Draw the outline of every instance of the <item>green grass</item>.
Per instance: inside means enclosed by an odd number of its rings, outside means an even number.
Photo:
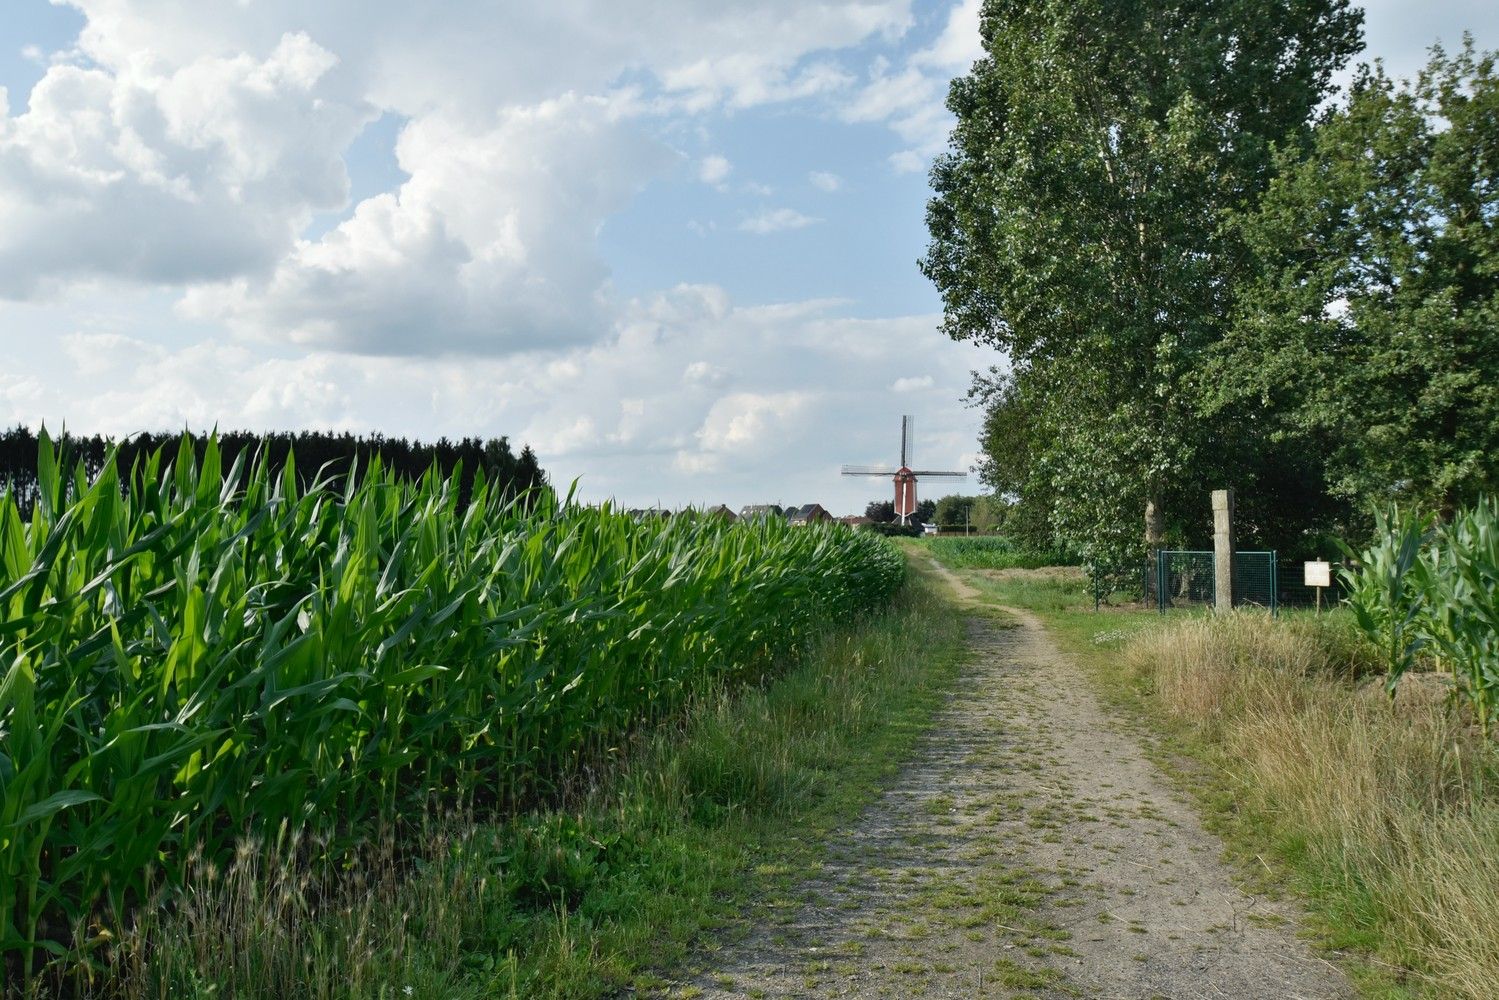
[[[923,544],[945,564],[952,568],[1010,569],[1015,568],[1036,568],[1057,565],[1064,561],[1060,553],[1031,551],[1003,536],[973,536],[969,537],[940,537],[923,540]]]
[[[716,690],[693,701],[680,721],[640,737],[564,807],[540,810],[508,824],[437,824],[418,859],[326,873],[309,881],[306,870],[250,856],[244,874],[224,873],[201,885],[175,916],[145,928],[114,977],[125,979],[126,995],[278,997],[601,997],[629,988],[647,991],[689,959],[693,948],[764,919],[769,901],[787,897],[821,858],[829,832],[853,819],[900,767],[957,675],[963,646],[962,621],[919,571],[889,611],[822,634],[792,668],[750,688]]]
[[[1221,836],[1252,892],[1296,895],[1309,906],[1314,943],[1337,957],[1362,995],[1373,998],[1492,996],[1494,987],[1492,875],[1499,866],[1498,814],[1491,789],[1499,786],[1499,756],[1441,710],[1413,707],[1393,714],[1379,697],[1354,692],[1378,661],[1347,611],[1285,613],[1278,622],[1251,612],[1220,622],[1209,612],[1093,611],[1085,581],[1054,577],[991,578],[969,572],[966,577],[987,599],[1037,612],[1061,648],[1085,667],[1103,697],[1149,730],[1147,745],[1158,764],[1198,799],[1208,826]]]

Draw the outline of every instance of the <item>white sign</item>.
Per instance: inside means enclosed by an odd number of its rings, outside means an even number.
[[[1312,587],[1330,587],[1330,563],[1323,561],[1306,561],[1304,565],[1304,578],[1305,586]]]

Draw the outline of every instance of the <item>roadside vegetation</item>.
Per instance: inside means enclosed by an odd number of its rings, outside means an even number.
[[[1418,665],[1431,663],[1450,675],[1453,694],[1469,707],[1486,737],[1499,711],[1499,502],[1489,497],[1440,524],[1432,517],[1394,508],[1378,516],[1374,541],[1360,553],[1342,573],[1349,604],[1363,632],[1382,653],[1388,689],[1393,693],[1404,675]]]
[[[1006,536],[974,536],[970,537],[937,537],[928,542],[931,552],[950,567],[990,569],[1035,568],[1068,564],[1069,560],[1059,551],[1034,551]]]
[[[1321,945],[1340,954],[1365,996],[1488,998],[1499,994],[1499,891],[1499,748],[1481,732],[1477,703],[1456,693],[1462,684],[1436,642],[1416,650],[1387,695],[1389,645],[1374,641],[1348,607],[1326,614],[1292,613],[1277,620],[1253,611],[1221,616],[1112,610],[1094,613],[1081,575],[1041,572],[989,576],[970,572],[969,581],[999,603],[1033,609],[1067,651],[1089,666],[1101,688],[1162,736],[1157,759],[1196,794],[1212,825],[1224,834],[1246,877],[1270,892],[1292,888],[1310,904]]]
[[[578,998],[612,996],[627,988],[648,994],[664,974],[694,968],[699,948],[748,930],[820,864],[828,834],[856,817],[908,757],[958,672],[963,628],[930,582],[915,574],[887,609],[816,635],[797,662],[749,686],[714,685],[695,696],[676,720],[630,739],[614,763],[589,772],[555,804],[498,822],[451,816],[429,822],[405,858],[377,853],[355,869],[298,862],[294,842],[241,853],[223,874],[204,870],[174,910],[137,925],[100,981],[121,997],[382,998]]]
[[[831,628],[857,629],[901,591],[905,560],[887,541],[837,526],[804,529],[687,518],[645,522],[539,495],[514,500],[491,495],[480,476],[460,509],[454,477],[405,481],[375,464],[361,476],[301,486],[293,468],[241,460],[225,470],[211,440],[200,458],[186,438],[175,457],[160,450],[123,475],[112,459],[91,482],[82,465],[67,471],[43,436],[30,521],[0,492],[0,958],[7,990],[110,983],[134,960],[149,992],[213,988],[248,962],[244,989],[292,997],[319,959],[355,962],[372,940],[422,966],[401,941],[450,934],[458,954],[485,967],[540,968],[529,934],[484,892],[557,920],[558,955],[570,948],[590,871],[624,869],[654,819],[620,817],[614,841],[577,827],[558,803],[577,802],[636,745],[681,726],[686,710],[705,739],[670,759],[683,777],[650,768],[637,778],[706,824],[729,823],[745,810],[799,802],[801,774],[783,741],[752,755],[732,743],[739,716],[723,718],[716,750],[712,720],[735,690],[751,692],[823,645]],[[340,939],[337,911],[354,920],[349,891],[403,928],[343,924],[355,939]],[[411,876],[429,888],[425,906],[389,908]],[[844,632],[857,666],[881,651]],[[486,928],[476,945],[457,929],[468,919]],[[506,830],[487,845],[474,822]]]

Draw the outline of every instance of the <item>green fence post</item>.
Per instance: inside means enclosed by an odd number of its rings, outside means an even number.
[[[1165,608],[1165,582],[1164,549],[1156,549],[1156,581],[1158,612],[1164,614]]]
[[[1278,550],[1271,550],[1269,555],[1270,565],[1271,605],[1272,618],[1278,618]]]

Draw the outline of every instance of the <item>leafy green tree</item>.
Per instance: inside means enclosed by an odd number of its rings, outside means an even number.
[[[977,497],[952,494],[941,498],[937,501],[935,507],[934,522],[944,530],[954,530],[970,524],[973,507]]]
[[[893,501],[888,500],[884,501],[872,501],[866,506],[865,515],[874,523],[892,523],[896,518]]]
[[[1221,349],[1212,383],[1218,386],[1217,407],[1257,408],[1268,433],[1291,448],[1324,456],[1329,489],[1358,510],[1389,499],[1403,499],[1448,512],[1499,488],[1499,86],[1494,53],[1476,55],[1470,38],[1461,53],[1451,57],[1439,50],[1412,85],[1396,86],[1378,66],[1360,71],[1348,98],[1317,129],[1311,157],[1282,152],[1279,178],[1242,226],[1260,275],[1242,291],[1238,323]]]
[[[981,27],[986,56],[952,84],[948,105],[957,118],[950,151],[934,166],[927,218],[931,241],[921,268],[943,294],[946,333],[1006,350],[1028,432],[1024,467],[1002,473],[1047,494],[1050,521],[1064,538],[1085,549],[1138,550],[1142,511],[1147,545],[1164,541],[1171,490],[1189,486],[1206,433],[1195,389],[1204,354],[1221,338],[1243,256],[1226,215],[1254,203],[1274,173],[1273,145],[1298,145],[1334,74],[1361,46],[1361,14],[1344,0],[1156,0],[1124,4],[1109,0],[987,0]]]
[[[1010,507],[1003,498],[991,495],[981,495],[975,499],[971,514],[971,525],[975,530],[984,532],[995,531],[1005,526]]]

